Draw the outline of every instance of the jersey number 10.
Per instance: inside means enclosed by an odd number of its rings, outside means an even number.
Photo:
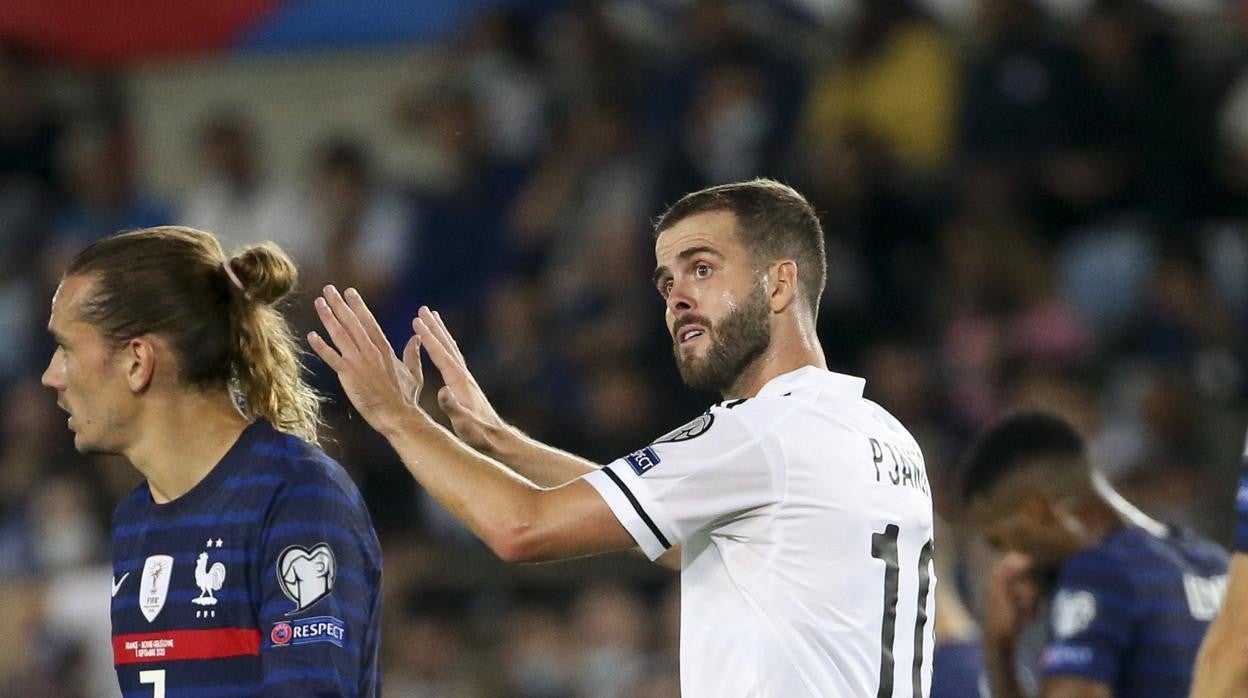
[[[894,650],[899,584],[899,570],[898,547],[899,527],[895,524],[888,524],[883,533],[872,533],[872,557],[885,562],[884,595],[884,612],[881,629],[881,650],[880,679],[876,698],[891,698],[893,694],[895,661]],[[918,564],[918,594],[913,646],[912,683],[914,698],[922,698],[922,664],[924,653],[924,630],[927,619],[927,601],[930,589],[930,565],[932,557],[933,543],[929,539],[920,552]]]

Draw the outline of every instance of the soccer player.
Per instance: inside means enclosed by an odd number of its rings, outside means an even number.
[[[1049,626],[1051,638],[1040,659],[1041,695],[1064,698],[1186,696],[1201,638],[1219,608],[1225,584],[1226,554],[1222,548],[1192,533],[1152,520],[1121,497],[1091,465],[1083,439],[1062,419],[1046,413],[1016,413],[988,429],[970,450],[963,473],[963,493],[974,523],[989,544],[1003,552],[988,581],[983,645],[994,698],[1012,698],[1023,695],[1016,673],[1016,650],[1019,634],[1047,594],[1045,579],[1055,579]]]
[[[379,608],[381,563],[378,542],[361,496],[342,468],[316,447],[319,401],[301,379],[297,345],[283,316],[273,306],[293,289],[297,270],[280,248],[266,242],[227,259],[213,235],[187,228],[161,226],[100,239],[72,260],[53,299],[49,328],[58,345],[43,378],[67,413],[77,451],[124,455],[147,480],[120,503],[113,518],[112,632],[115,664],[121,690],[127,697],[228,696],[372,696],[378,693]],[[245,408],[237,408],[232,385]]]
[[[1243,472],[1236,499],[1236,523],[1234,539],[1234,553],[1231,558],[1228,588],[1222,611],[1210,626],[1199,654],[1191,695],[1195,698],[1248,698],[1248,440],[1246,440],[1243,458]]]
[[[412,321],[417,332],[399,362],[359,294],[327,287],[315,306],[333,346],[318,334],[308,336],[313,347],[338,374],[347,394],[371,425],[386,436],[417,480],[505,560],[548,560],[638,547],[653,560],[681,547],[681,685],[685,698],[747,696],[926,696],[930,686],[933,611],[932,506],[923,460],[912,435],[885,410],[863,398],[864,380],[828,371],[814,328],[826,274],[822,229],[812,208],[795,190],[773,181],[758,180],[710,188],[688,195],[667,211],[657,225],[655,285],[663,299],[679,371],[690,386],[720,393],[725,399],[694,421],[601,468],[525,439],[507,469],[440,427],[416,406],[410,379],[420,379],[417,347],[421,344],[439,366],[447,366],[454,343],[427,308]]]

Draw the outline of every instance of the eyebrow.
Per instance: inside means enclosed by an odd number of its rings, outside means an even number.
[[[684,261],[699,254],[710,254],[722,259],[723,255],[713,247],[705,245],[701,245],[688,248],[681,251],[677,256],[677,261]],[[670,272],[666,266],[660,266],[655,269],[652,278],[652,282],[657,285],[661,278]]]

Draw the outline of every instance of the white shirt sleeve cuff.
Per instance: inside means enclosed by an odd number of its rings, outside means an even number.
[[[655,560],[665,553],[672,545],[672,539],[660,529],[659,525],[646,510],[641,502],[621,477],[608,466],[583,476],[586,481],[601,495],[616,517],[631,535],[649,559]]]

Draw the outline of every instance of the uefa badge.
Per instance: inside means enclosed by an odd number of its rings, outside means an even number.
[[[289,546],[280,553],[277,564],[277,575],[279,584],[283,592],[297,606],[292,610],[285,615],[294,615],[304,610],[329,594],[332,590],[336,577],[336,562],[332,550],[328,544],[321,542],[310,549],[295,545]]]

